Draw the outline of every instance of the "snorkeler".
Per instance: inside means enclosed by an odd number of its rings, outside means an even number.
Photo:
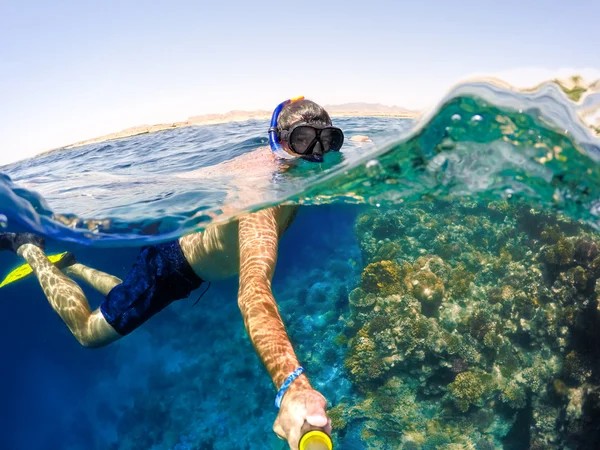
[[[49,302],[81,344],[86,347],[100,347],[111,343],[132,332],[151,317],[176,300],[186,298],[204,282],[220,280],[239,274],[238,302],[247,331],[257,353],[265,365],[278,391],[275,402],[279,410],[273,429],[278,436],[287,441],[292,450],[297,450],[301,434],[308,428],[319,428],[331,433],[330,421],[325,413],[326,399],[312,387],[296,356],[279,313],[271,288],[271,282],[275,269],[279,240],[296,215],[297,206],[278,206],[241,216],[238,220],[210,227],[204,231],[182,236],[178,241],[143,247],[135,264],[124,280],[78,263],[73,256],[54,265],[44,254],[44,239],[28,233],[0,233],[0,250],[10,250],[23,257],[32,268]],[[324,109],[312,101],[301,98],[283,102],[274,110],[269,136],[271,149],[277,158],[302,158],[312,161],[321,161],[327,152],[340,150],[344,140],[343,132],[332,125],[330,117]],[[106,297],[97,310],[92,311],[82,289],[69,276],[79,278]]]

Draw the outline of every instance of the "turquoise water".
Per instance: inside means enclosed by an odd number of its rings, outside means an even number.
[[[600,437],[597,280],[600,276],[598,218],[600,141],[577,119],[577,107],[551,85],[525,95],[483,83],[459,86],[422,121],[388,118],[335,118],[348,137],[366,133],[374,145],[347,142],[342,155],[329,155],[324,164],[301,163],[253,181],[251,194],[237,190],[236,179],[218,174],[208,178],[181,178],[176,174],[218,164],[265,145],[267,124],[259,121],[176,129],[52,153],[1,168],[6,177],[0,180],[0,212],[7,230],[31,229],[47,236],[49,252],[72,250],[83,263],[123,278],[135,260],[139,245],[171,238],[232,217],[223,211],[227,196],[236,193],[240,212],[283,202],[305,204],[282,242],[273,288],[294,346],[315,387],[328,398],[337,449],[593,448]],[[6,381],[0,389],[7,413],[1,447],[20,449],[193,449],[284,448],[270,430],[276,413],[272,406],[273,388],[246,336],[236,304],[237,282],[216,283],[196,307],[191,306],[198,294],[172,305],[124,340],[100,350],[82,350],[48,305],[34,279],[29,278],[0,289],[4,309],[0,319]],[[21,262],[15,255],[1,254],[2,275]],[[98,294],[85,290],[93,308],[102,300]]]

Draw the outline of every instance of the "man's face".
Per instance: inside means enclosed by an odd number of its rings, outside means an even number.
[[[340,129],[333,127],[329,124],[304,122],[298,122],[282,132],[281,146],[288,154],[314,162],[322,162],[324,154],[330,151],[339,151],[343,143],[344,138],[343,133]]]

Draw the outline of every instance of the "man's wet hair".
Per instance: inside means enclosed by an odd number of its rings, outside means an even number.
[[[304,99],[290,103],[284,106],[278,118],[277,129],[279,133],[284,130],[289,130],[291,126],[299,122],[305,122],[311,124],[322,126],[327,126],[332,124],[330,116],[324,108],[312,101]]]

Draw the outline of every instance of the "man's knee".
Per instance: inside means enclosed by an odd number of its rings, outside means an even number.
[[[119,339],[123,336],[119,333],[108,323],[100,310],[98,309],[91,314],[85,326],[80,329],[72,332],[79,343],[86,348],[98,348],[103,347]]]
[[[108,341],[99,337],[90,336],[85,334],[79,334],[74,336],[82,347],[91,349],[104,347],[105,346],[113,341]]]

